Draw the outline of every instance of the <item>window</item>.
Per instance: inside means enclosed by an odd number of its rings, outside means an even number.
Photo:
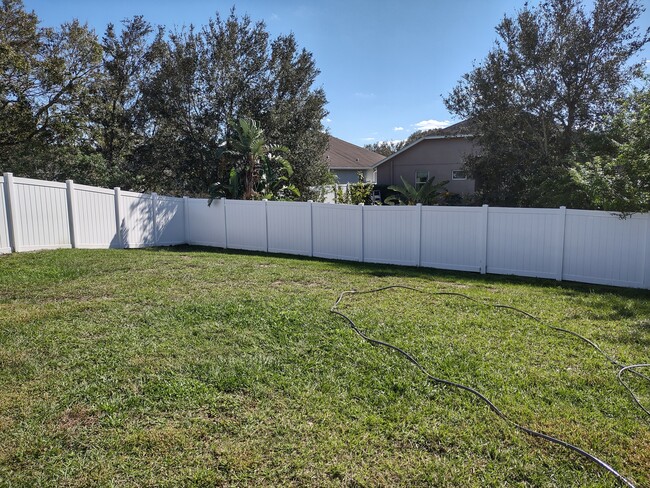
[[[467,179],[467,175],[465,170],[452,170],[452,180],[465,180]]]
[[[416,171],[415,180],[415,186],[416,190],[418,190],[428,181],[429,177],[429,172],[427,171]]]
[[[372,182],[376,184],[377,182],[377,169],[374,169],[373,172]]]

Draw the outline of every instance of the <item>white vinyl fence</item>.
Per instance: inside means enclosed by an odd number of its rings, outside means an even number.
[[[58,183],[13,177],[9,172],[0,178],[0,253],[59,248],[124,248],[186,244],[310,256],[344,260],[525,276],[650,289],[650,214],[636,215],[624,220],[608,212],[560,209],[495,208],[491,207],[367,206],[337,205],[325,203],[217,200],[209,208],[205,199],[177,198],[84,186],[72,182]]]

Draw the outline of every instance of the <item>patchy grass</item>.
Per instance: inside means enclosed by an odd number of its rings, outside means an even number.
[[[571,452],[511,429],[471,395],[428,382],[400,356],[363,342],[329,309],[341,291],[402,284],[433,291],[458,291],[491,303],[498,302],[522,308],[545,320],[588,336],[626,364],[650,361],[650,296],[649,292],[542,281],[185,248],[123,251],[60,250],[0,257],[0,485],[9,486],[197,486],[210,485],[341,486],[617,486],[613,477]],[[370,335],[393,342],[414,353],[432,373],[479,388],[513,419],[580,446],[605,460],[639,485],[650,485],[650,424],[616,381],[614,368],[590,348],[571,337],[544,328],[518,314],[450,297],[431,297],[393,289],[380,294],[347,297],[341,306]],[[650,404],[650,386],[629,378],[645,404]]]

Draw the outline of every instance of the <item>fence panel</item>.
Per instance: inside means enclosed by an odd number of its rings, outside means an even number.
[[[7,253],[11,253],[11,249],[10,245],[9,236],[8,219],[6,205],[4,185],[4,177],[0,175],[0,254]]]
[[[20,251],[26,251],[44,249],[67,248],[71,247],[68,215],[67,208],[66,184],[39,180],[20,178],[14,178],[16,219],[13,225],[18,228],[20,239]]]
[[[158,196],[156,200],[156,232],[157,240],[156,244],[166,246],[183,244],[186,242],[185,235],[184,209],[183,207],[184,203],[183,198]]]
[[[99,248],[120,247],[119,241],[116,229],[115,208],[115,200],[114,191],[107,189],[75,184],[75,210],[76,236],[77,246],[83,248]]]
[[[226,248],[226,243],[224,213],[224,200],[215,200],[209,207],[207,199],[190,198],[188,201],[189,244]]]
[[[361,206],[340,205],[317,203],[312,203],[312,212],[313,255],[317,257],[355,261],[360,261],[362,248]]]
[[[266,202],[260,201],[226,200],[225,204],[226,214],[227,243],[229,248],[236,249],[260,251],[267,251],[267,245]]]
[[[553,278],[558,277],[558,266],[560,262],[562,250],[562,226],[560,209],[490,208],[488,217],[487,256],[487,272],[492,273],[534,277]]]
[[[300,202],[267,202],[268,251],[272,252],[303,255],[311,255],[311,204]]]
[[[563,278],[569,280],[591,283],[638,287],[644,286],[644,268],[646,248],[646,239],[648,239],[648,215],[636,215],[624,220],[607,212],[574,210],[567,210],[563,267]]]
[[[152,202],[152,196],[149,194],[121,191],[121,214],[122,218],[121,227],[121,231],[122,237],[125,247],[134,248],[152,246],[155,244]]]
[[[363,259],[367,262],[408,265],[419,265],[419,218],[418,207],[400,206],[391,207],[385,206],[375,206],[373,207],[364,207],[363,216]]]
[[[421,238],[421,266],[435,268],[479,272],[481,264],[481,240],[480,235],[482,213],[481,208],[469,207],[422,207]]]

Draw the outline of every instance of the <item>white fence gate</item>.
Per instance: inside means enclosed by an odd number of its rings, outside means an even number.
[[[78,185],[70,181],[60,183],[13,177],[9,172],[0,178],[0,253],[59,248],[121,248],[184,244],[301,255],[344,260],[537,277],[650,289],[650,214],[636,215],[624,220],[607,212],[578,210],[475,207],[377,206],[373,207],[302,202],[284,202],[217,200],[209,208],[205,199],[167,197]]]

